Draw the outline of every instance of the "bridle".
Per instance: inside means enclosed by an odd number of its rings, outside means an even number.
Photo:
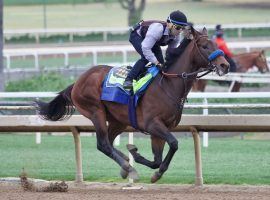
[[[254,61],[254,65],[256,65],[260,72],[263,73],[267,72],[268,68],[268,66],[266,58],[264,54],[263,53],[259,53],[259,56],[256,57]],[[258,63],[263,63],[263,65],[259,65]]]
[[[194,45],[198,53],[203,60],[207,62],[207,67],[203,68],[201,68],[193,72],[189,73],[184,72],[180,74],[174,73],[167,73],[163,71],[161,72],[163,76],[167,77],[176,78],[181,78],[186,79],[190,78],[190,77],[194,79],[196,78],[200,78],[215,70],[218,67],[211,62],[216,59],[219,56],[224,56],[224,52],[223,51],[218,49],[213,52],[206,58],[201,52],[197,44],[197,41],[203,37],[209,37],[206,35],[202,35],[194,41]],[[196,75],[201,72],[205,72],[205,73],[199,76],[193,77]]]
[[[213,51],[208,57],[205,57],[200,50],[197,44],[198,40],[199,40],[204,37],[209,37],[206,35],[201,35],[194,41],[194,45],[197,51],[200,56],[207,64],[205,68],[201,68],[193,72],[188,73],[186,72],[178,73],[180,74],[174,73],[167,73],[162,70],[162,72],[161,70],[162,76],[159,82],[160,87],[161,86],[161,82],[164,77],[171,78],[179,78],[183,79],[184,83],[184,94],[182,98],[180,100],[180,107],[184,107],[183,106],[187,99],[187,95],[189,91],[187,89],[187,81],[190,80],[194,80],[202,77],[206,75],[211,72],[215,71],[217,67],[216,65],[211,62],[220,56],[224,56],[224,52],[223,51],[218,49],[218,50]],[[161,87],[170,98],[174,101],[175,101],[173,97],[170,95]],[[198,76],[198,73],[202,73],[200,72],[204,72],[203,74]]]

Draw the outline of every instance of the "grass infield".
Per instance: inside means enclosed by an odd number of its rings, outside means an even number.
[[[0,177],[18,177],[23,167],[30,177],[39,178],[49,180],[74,180],[75,174],[75,161],[73,137],[71,135],[59,136],[42,135],[42,143],[39,145],[35,144],[35,135],[0,134]],[[270,145],[269,140],[241,140],[238,138],[209,139],[209,148],[202,148],[202,155],[204,183],[209,184],[239,184],[266,185],[270,185],[270,172],[269,168],[270,162],[270,155],[269,157]],[[119,177],[120,168],[116,163],[104,155],[96,149],[96,137],[82,137],[83,169],[85,181],[118,182],[126,181]],[[158,183],[167,183],[190,184],[194,183],[194,151],[192,138],[188,137],[181,137],[179,140],[179,149],[175,155],[168,170],[163,177]],[[135,138],[134,142],[137,146],[141,154],[147,158],[153,159],[151,152],[150,141],[148,137],[146,138]],[[140,182],[149,183],[154,170],[138,164],[134,164],[140,176]],[[127,143],[127,137],[121,137],[121,144],[118,148],[127,154],[125,146]],[[165,153],[169,149],[166,144]]]

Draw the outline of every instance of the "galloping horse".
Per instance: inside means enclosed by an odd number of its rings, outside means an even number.
[[[238,54],[233,57],[234,60],[236,61],[237,69],[236,71],[242,73],[246,72],[254,66],[256,66],[261,73],[265,73],[270,71],[269,70],[267,62],[265,55],[264,50],[260,51],[256,51],[247,53]],[[193,88],[194,91],[199,91],[204,92],[207,84],[207,80],[199,79],[198,81],[194,83]],[[236,81],[232,89],[232,92],[238,92],[240,91],[241,83]]]
[[[158,181],[167,169],[174,155],[178,148],[178,141],[170,131],[170,129],[176,127],[180,121],[183,107],[186,97],[192,86],[193,82],[196,78],[198,72],[214,70],[219,76],[228,73],[229,68],[229,64],[223,56],[224,54],[220,52],[212,41],[208,39],[206,28],[201,32],[196,31],[192,26],[190,32],[192,37],[186,45],[183,51],[181,45],[167,54],[170,59],[170,64],[166,72],[161,71],[153,81],[140,101],[136,110],[138,129],[151,135],[154,158],[152,162],[141,157],[141,160],[135,159],[137,161],[153,169],[160,168],[151,178],[152,183]],[[72,115],[74,107],[83,115],[92,121],[96,129],[97,143],[97,149],[118,163],[121,168],[121,176],[124,178],[129,177],[135,179],[138,177],[136,170],[128,163],[128,157],[114,147],[113,142],[117,135],[121,134],[130,124],[128,116],[128,106],[107,101],[100,101],[102,89],[103,80],[112,67],[99,65],[93,67],[80,76],[78,80],[57,95],[53,100],[48,103],[36,101],[40,116],[47,120],[55,121],[62,120]],[[165,158],[162,160],[163,147],[166,141],[169,146],[169,150]],[[131,148],[130,151],[133,151],[133,155],[138,155],[137,149]]]

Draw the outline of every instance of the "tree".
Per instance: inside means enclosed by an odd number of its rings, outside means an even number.
[[[4,91],[5,85],[4,73],[3,66],[3,0],[0,0],[0,91]]]
[[[128,25],[131,26],[135,24],[141,20],[142,18],[142,14],[145,8],[146,0],[138,0],[137,2],[139,2],[137,7],[136,5],[136,0],[118,0],[120,4],[122,7],[123,8],[128,10]]]

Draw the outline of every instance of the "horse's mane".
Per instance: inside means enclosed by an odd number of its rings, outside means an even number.
[[[184,38],[180,44],[177,48],[167,48],[166,53],[165,62],[165,66],[169,67],[170,66],[174,63],[177,59],[184,51],[186,47],[187,47],[191,40],[189,39]]]

